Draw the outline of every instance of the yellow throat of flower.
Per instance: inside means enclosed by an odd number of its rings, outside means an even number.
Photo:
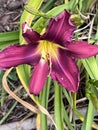
[[[59,45],[45,40],[41,40],[39,46],[38,45],[39,50],[39,54],[40,52],[42,54],[42,58],[45,60],[51,60],[51,56],[52,58],[56,58],[56,56],[59,56],[58,48],[61,47]]]

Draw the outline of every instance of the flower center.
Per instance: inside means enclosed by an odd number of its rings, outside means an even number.
[[[51,60],[51,57],[54,58],[58,55],[59,55],[58,49],[59,45],[45,40],[41,40],[38,48],[39,48],[41,55],[42,53],[42,58],[45,60]]]

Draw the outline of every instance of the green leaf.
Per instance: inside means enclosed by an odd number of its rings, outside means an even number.
[[[40,102],[43,107],[47,109],[48,108],[48,104],[49,92],[51,82],[51,78],[49,76],[46,83],[46,84],[43,89],[40,95]],[[47,116],[43,113],[41,113],[41,120],[40,124],[41,126],[41,130],[46,129],[44,130],[48,130],[47,120]]]
[[[4,115],[2,119],[0,119],[0,125],[1,125],[6,121],[4,120],[8,119],[8,117],[12,112],[15,108],[18,103],[16,100],[13,105],[12,105],[10,109],[8,109],[9,111]]]
[[[71,107],[72,105],[71,100],[69,94],[65,88],[63,88],[63,92],[65,97],[66,97],[67,100]]]
[[[30,13],[25,10],[24,10],[21,17],[20,22],[20,43],[23,44],[25,43],[24,38],[22,36],[22,24],[23,22],[27,22],[29,26],[31,25],[33,18],[34,20],[35,15],[30,14]],[[30,6],[35,9],[39,9],[43,1],[44,0],[29,0],[29,3],[26,5]]]
[[[85,0],[80,0],[79,3],[80,11],[83,12],[88,12],[90,8],[94,1],[92,0],[87,0],[85,4]]]
[[[0,70],[0,84],[2,84],[2,80],[4,73],[4,71],[2,70]]]
[[[50,1],[46,1],[48,2],[42,6],[41,9],[43,12],[47,12],[50,8],[51,9],[55,1],[56,2],[58,0],[48,0]]]
[[[54,110],[55,122],[57,126],[58,130],[64,130],[64,125],[63,122],[64,124],[63,119],[63,108],[62,110],[63,106],[62,103],[63,105],[62,98],[62,86],[61,88],[55,80],[54,83],[55,90],[54,93],[55,91],[54,98]]]
[[[21,81],[24,87],[29,87],[30,73],[30,66],[26,65],[21,65],[16,68],[18,76],[19,76],[19,78]]]
[[[98,99],[96,95],[95,94],[91,94],[90,98],[94,107],[98,110]]]
[[[91,80],[87,82],[86,85],[86,94],[87,98],[91,100],[95,108],[98,109],[98,88],[97,90],[98,84],[98,80],[94,81],[96,80]]]
[[[95,57],[90,57],[92,58],[86,59],[81,60],[84,66],[88,73],[91,78],[91,79],[95,79],[98,80],[98,67]]]
[[[93,122],[94,114],[95,110],[93,105],[91,101],[89,100],[88,110],[87,110],[84,121],[83,120],[83,124],[81,130],[91,130]]]
[[[2,49],[7,46],[10,45],[19,43],[19,31],[13,31],[11,32],[6,32],[0,33],[0,49]]]
[[[14,40],[16,41],[11,41],[1,42],[0,45],[0,49],[2,49],[10,45],[13,45],[19,43],[19,40]]]
[[[96,12],[96,15],[95,15],[95,21],[94,21],[96,25],[98,25],[98,11]],[[97,4],[97,8],[98,8],[98,4]],[[97,28],[98,28],[98,27]],[[97,30],[98,30],[98,29]]]
[[[71,122],[70,122],[68,114],[63,104],[63,114],[64,120],[66,123],[69,129],[70,130],[74,130],[74,128],[72,126]]]
[[[78,0],[70,0],[69,4],[70,6],[70,10],[73,12],[75,12],[77,8],[76,7],[78,3]]]
[[[11,32],[6,32],[0,33],[0,42],[4,42],[8,41],[17,40],[19,39],[19,31],[13,31]]]
[[[56,7],[55,7],[46,13],[47,16],[55,17],[63,11],[65,10],[63,9],[68,9],[68,11],[71,7],[71,5],[69,4],[63,4],[61,5],[60,5]],[[34,29],[40,33],[45,26],[47,24],[45,24],[49,19],[48,20],[42,17],[41,18],[40,17],[34,25],[33,24],[33,29]]]
[[[11,71],[11,72],[8,76],[8,78],[14,81],[17,81],[18,79],[16,72],[17,71]]]

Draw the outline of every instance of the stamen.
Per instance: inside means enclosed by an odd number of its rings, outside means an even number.
[[[58,44],[55,43],[52,43],[53,42],[47,41],[47,40],[41,40],[39,45],[39,50],[40,50],[40,52],[42,54],[42,59],[46,61],[49,61],[49,64],[50,64],[50,69],[51,69],[52,63],[51,61],[52,58],[54,58],[55,59],[57,56],[59,56],[59,49],[67,50],[67,48]],[[50,71],[52,71],[50,70]]]
[[[57,44],[54,44],[55,46],[64,50],[66,50],[68,49],[64,47]]]
[[[50,71],[49,72],[49,76],[51,74],[52,68],[52,63],[51,56],[50,54],[49,65]]]

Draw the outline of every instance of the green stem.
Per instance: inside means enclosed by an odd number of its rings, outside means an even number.
[[[81,130],[91,130],[93,122],[94,114],[95,110],[91,100],[89,100],[89,103],[87,112],[85,116],[85,117]]]
[[[76,93],[72,93],[73,103],[73,109],[76,109]]]
[[[69,129],[70,130],[74,130],[74,128],[73,128],[68,116],[67,112],[64,105],[63,106],[63,116],[66,123]]]
[[[84,116],[76,109],[75,108],[74,112],[77,117],[83,122],[84,120]],[[98,125],[93,122],[92,125],[93,128],[98,129]],[[82,127],[83,127],[83,126],[82,125]],[[84,129],[83,128],[83,130],[84,130]]]
[[[62,88],[60,87],[59,86],[55,80],[54,83],[55,89],[54,102],[54,110],[55,122],[57,126],[58,130],[64,130],[63,119],[63,117],[62,112],[63,114],[62,109],[63,111],[62,104],[63,104],[62,101]]]
[[[92,127],[93,119],[94,117],[95,109],[93,105],[91,100],[89,101],[88,112],[86,124],[86,130],[90,130]],[[91,114],[90,115],[90,113],[91,113]]]
[[[5,93],[5,91],[3,87],[1,89],[1,100],[0,98],[1,108],[4,104],[6,91]],[[4,74],[4,71],[0,70],[0,84],[2,84],[2,78]]]
[[[48,77],[46,85],[47,90],[46,93],[46,108],[48,108],[48,102],[49,94],[51,83],[51,77]]]
[[[84,116],[76,109],[74,109],[74,112],[77,117],[83,122],[84,120]]]
[[[49,89],[50,89],[51,78],[49,77],[48,76],[47,82],[40,96],[42,97],[40,97],[41,99],[41,105],[47,109],[48,105]],[[45,114],[41,113],[41,120],[40,118],[41,123],[40,121],[41,126],[41,130],[48,130],[47,120],[47,116]]]
[[[63,92],[65,97],[70,105],[71,107],[72,105],[71,98],[70,97],[68,91],[64,88],[63,87]]]
[[[6,92],[4,88],[2,86],[1,98],[1,108],[4,104]]]
[[[0,125],[5,121],[10,114],[14,109],[16,106],[18,102],[16,100],[15,102],[8,112],[9,113],[6,113],[4,117],[0,120]]]
[[[72,99],[73,103],[72,101],[72,106],[73,110],[74,110],[76,109],[76,93],[72,93]],[[73,115],[73,119],[74,126],[75,128],[75,122],[74,117]],[[74,111],[73,112],[74,115]]]

